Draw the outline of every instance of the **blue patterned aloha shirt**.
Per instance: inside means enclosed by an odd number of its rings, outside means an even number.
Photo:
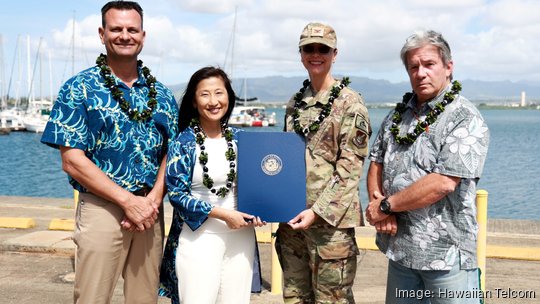
[[[171,91],[159,82],[155,84],[158,102],[152,117],[142,122],[131,120],[113,97],[109,89],[104,86],[104,80],[99,71],[99,67],[95,66],[81,72],[70,79],[61,88],[40,142],[56,148],[63,146],[84,150],[87,157],[103,171],[114,182],[129,191],[136,191],[145,186],[153,187],[161,161],[167,150],[167,145],[177,135],[178,106]],[[139,76],[131,89],[114,75],[115,81],[132,107],[142,111],[147,107],[148,87],[139,67]],[[69,181],[75,189],[81,192],[87,192],[85,188],[69,176]]]
[[[177,135],[179,136],[170,144],[167,157],[166,180],[169,200],[173,207],[173,217],[165,247],[161,266],[159,295],[171,298],[171,304],[180,304],[178,290],[178,279],[176,273],[176,252],[178,245],[178,241],[184,221],[192,230],[198,229],[207,219],[212,207],[211,203],[197,199],[191,195],[191,187],[193,170],[196,163],[196,135],[192,128],[188,127]],[[260,292],[260,288],[262,280],[260,273],[260,266],[258,248],[256,245],[255,248],[254,271],[252,283],[252,292]],[[232,127],[233,141],[236,146],[238,139],[238,133],[243,130]]]
[[[432,205],[419,209],[396,213],[398,228],[396,236],[378,233],[376,240],[377,246],[390,259],[406,267],[419,270],[448,270],[459,262],[461,269],[477,269],[476,251],[477,247],[477,226],[475,200],[477,183],[481,175],[488,149],[489,137],[488,127],[477,108],[460,94],[424,133],[411,145],[398,145],[389,129],[392,123],[393,110],[384,120],[371,150],[370,160],[383,164],[382,181],[383,190],[386,197],[405,189],[425,175],[433,173],[462,178],[455,191]],[[402,114],[402,121],[399,125],[402,137],[406,130],[411,133],[418,121],[414,114],[423,120],[435,105],[443,99],[444,93],[450,89],[449,85],[445,91],[428,103],[424,104],[421,110],[415,113],[416,103],[416,95],[408,102],[406,112]]]

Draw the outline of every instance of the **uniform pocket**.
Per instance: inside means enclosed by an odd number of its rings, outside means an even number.
[[[350,241],[339,241],[317,246],[317,252],[320,258],[317,268],[316,281],[318,286],[326,286],[336,292],[346,294],[346,290],[352,286],[356,273],[357,264],[356,265],[358,249],[354,243]]]
[[[355,244],[352,244],[351,241],[340,241],[338,242],[333,242],[323,245],[318,245],[317,250],[319,257],[324,260],[344,259],[352,256],[356,256],[358,254],[358,250]]]

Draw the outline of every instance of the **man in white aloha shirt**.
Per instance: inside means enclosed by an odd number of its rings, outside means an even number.
[[[377,228],[377,246],[389,258],[386,303],[478,303],[480,296],[476,255],[477,228],[475,199],[477,183],[481,175],[488,148],[489,132],[484,119],[474,105],[459,93],[461,86],[458,81],[452,82],[453,63],[449,46],[440,33],[432,31],[421,31],[410,36],[401,50],[401,57],[409,76],[413,92],[405,95],[402,102],[384,119],[370,154],[371,161],[367,181],[370,203],[366,210],[366,219]]]

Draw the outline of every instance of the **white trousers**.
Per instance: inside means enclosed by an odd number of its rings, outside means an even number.
[[[184,304],[204,304],[225,303],[238,304],[250,302],[250,298],[253,270],[253,265],[255,246],[255,237],[254,228],[250,227],[237,230],[229,230],[223,233],[205,232],[204,225],[194,231],[184,224],[179,240],[176,258],[176,271],[178,279],[180,302]]]

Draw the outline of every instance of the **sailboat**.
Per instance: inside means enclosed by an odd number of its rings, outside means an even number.
[[[47,123],[51,107],[52,109],[52,102],[48,100],[43,99],[39,100],[33,100],[29,101],[29,105],[23,120],[24,125],[27,131],[31,132],[40,133],[44,132],[45,127]]]
[[[37,100],[35,99],[33,89],[34,77],[36,69],[36,65],[34,67],[32,77],[29,82],[30,92],[29,90],[28,107],[24,119],[24,125],[27,131],[40,133],[44,131],[53,105],[52,86],[52,76],[51,55],[49,51],[48,58],[49,56],[49,72],[50,98],[49,100],[43,99]],[[71,44],[71,64],[72,74],[74,74],[75,25],[75,11],[73,17],[73,28]],[[42,73],[41,64],[42,55],[41,50],[42,37],[40,39],[36,56],[36,64],[37,64],[39,58],[40,74]],[[41,87],[42,77],[40,76],[40,95],[43,96],[41,93]],[[28,66],[30,71],[30,62],[28,58]],[[30,53],[29,46],[28,48],[28,54]]]
[[[52,96],[50,100],[41,99],[37,101],[34,96],[33,84],[34,82],[36,67],[39,59],[40,72],[41,74],[41,51],[42,37],[40,39],[36,56],[36,64],[34,67],[32,75],[29,81],[29,89],[28,106],[24,116],[23,121],[26,131],[33,132],[43,132],[47,123],[52,106]],[[28,39],[28,54],[30,53],[29,44],[29,36]],[[42,77],[40,77],[40,85],[42,80]],[[30,65],[28,65],[29,69],[30,71]],[[50,62],[50,55],[49,60]]]
[[[4,67],[3,46],[3,38],[1,34],[0,36],[0,100],[2,109],[3,109],[7,106],[7,102],[6,97],[4,93]],[[0,135],[4,135],[9,134],[11,130],[7,126],[7,122],[5,118],[0,117]],[[2,114],[1,111],[0,114]]]
[[[243,86],[243,94],[244,94],[242,98],[237,95],[235,95],[235,100],[238,102],[235,104],[240,105],[245,105],[249,102],[256,102],[260,100],[256,97],[252,97],[248,98],[247,95],[247,81],[244,77]]]
[[[235,96],[236,101],[236,105],[232,112],[229,120],[229,124],[236,126],[249,127],[263,127],[274,126],[276,123],[275,113],[268,114],[264,106],[247,105],[248,102],[253,102],[258,101],[258,97],[248,98],[247,95],[247,86],[245,78],[244,80],[244,90],[243,88],[244,97],[242,98]]]
[[[247,81],[244,77],[243,86],[243,97],[235,96],[236,105],[229,120],[230,125],[246,127],[264,127],[273,126],[276,124],[275,113],[267,114],[264,106],[252,106],[247,104],[259,101],[258,97],[247,97]],[[229,51],[230,49],[230,68],[229,77],[233,79],[234,57],[235,35],[236,31],[237,13],[237,7],[235,10],[233,28],[226,54],[224,67],[226,68]]]
[[[19,107],[20,98],[19,93],[22,74],[21,72],[20,61],[18,65],[18,78],[16,81],[15,106],[8,107],[8,102],[10,94],[10,90],[14,79],[13,75],[15,68],[15,64],[21,57],[16,55],[20,52],[19,47],[19,38],[18,36],[11,71],[7,92],[7,94],[4,94],[3,89],[3,79],[4,75],[3,70],[1,75],[2,79],[2,98],[0,108],[0,126],[3,130],[3,134],[9,134],[9,131],[21,131],[25,129],[23,122],[24,114],[24,110]],[[0,37],[1,53],[1,67],[4,68],[3,59],[3,42]]]

